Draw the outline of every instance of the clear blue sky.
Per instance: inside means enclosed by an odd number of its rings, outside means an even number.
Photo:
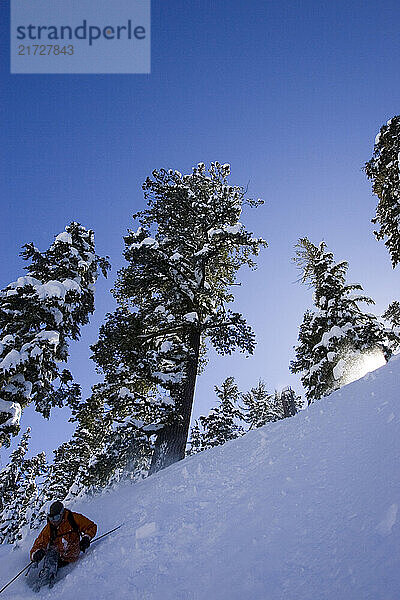
[[[305,234],[316,243],[324,239],[337,258],[350,260],[349,279],[362,283],[366,292],[376,300],[379,314],[398,293],[398,273],[392,270],[384,245],[374,240],[371,222],[376,203],[361,167],[371,155],[375,135],[384,122],[399,111],[400,46],[398,1],[349,1],[177,0],[152,1],[152,75],[9,75],[9,1],[0,2],[1,228],[0,284],[2,288],[22,274],[22,262],[18,255],[23,243],[33,241],[44,250],[71,219],[95,230],[98,252],[109,255],[114,269],[108,281],[98,283],[97,309],[90,326],[85,327],[81,343],[72,347],[71,368],[87,392],[97,379],[88,347],[95,340],[105,312],[113,309],[113,300],[108,291],[121,264],[122,236],[132,224],[131,214],[144,206],[141,184],[154,168],[175,168],[185,173],[200,161],[231,162],[233,183],[249,185],[249,195],[265,198],[265,205],[242,220],[269,243],[255,273],[242,273],[243,288],[236,288],[237,305],[255,328],[259,344],[253,359],[213,357],[198,386],[195,415],[207,410],[214,401],[212,387],[233,373],[244,390],[263,377],[271,388],[291,384],[300,392],[299,381],[287,371],[303,313],[311,303],[311,292],[296,282],[298,275],[291,261],[295,241]],[[68,433],[65,415],[59,411],[55,421],[35,444],[38,450],[44,436],[49,436],[49,447]]]

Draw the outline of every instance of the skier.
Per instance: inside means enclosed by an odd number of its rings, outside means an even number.
[[[97,525],[84,516],[66,509],[60,501],[56,501],[50,507],[47,517],[48,522],[35,541],[30,553],[31,561],[37,564],[44,558],[44,564],[39,574],[39,579],[37,585],[38,589],[43,585],[48,584],[53,587],[57,569],[77,560],[80,552],[84,552],[89,548],[91,539],[96,535]]]

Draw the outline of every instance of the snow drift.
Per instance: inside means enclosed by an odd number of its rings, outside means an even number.
[[[56,587],[36,595],[28,589],[23,576],[2,594],[4,600],[36,599],[91,600],[251,600],[397,600],[400,596],[400,527],[398,521],[400,498],[399,466],[400,448],[400,424],[398,407],[400,392],[400,359],[396,356],[385,366],[324,399],[292,418],[263,427],[225,445],[189,458],[138,484],[122,484],[116,489],[76,504],[72,508],[87,515],[99,524],[99,534],[124,521],[124,527],[95,545],[73,566],[62,570]],[[0,547],[0,587],[27,563],[33,536],[18,550]]]

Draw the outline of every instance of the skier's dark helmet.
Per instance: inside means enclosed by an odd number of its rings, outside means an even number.
[[[61,501],[57,501],[53,503],[52,503],[49,510],[48,515],[48,520],[54,523],[58,523],[61,521],[64,511],[64,507]]]

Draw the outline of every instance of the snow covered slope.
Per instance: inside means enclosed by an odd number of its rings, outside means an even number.
[[[400,596],[400,526],[398,519],[400,500],[399,460],[400,456],[400,361],[398,357],[377,371],[335,393],[293,418],[264,427],[226,445],[187,459],[136,485],[121,485],[115,490],[72,507],[97,521],[101,533],[123,521],[125,526],[93,547],[71,570],[69,566],[54,589],[32,595],[23,576],[2,594],[2,599],[56,598],[63,600],[250,600],[398,600]],[[13,551],[0,547],[0,586],[26,564],[28,547]]]

